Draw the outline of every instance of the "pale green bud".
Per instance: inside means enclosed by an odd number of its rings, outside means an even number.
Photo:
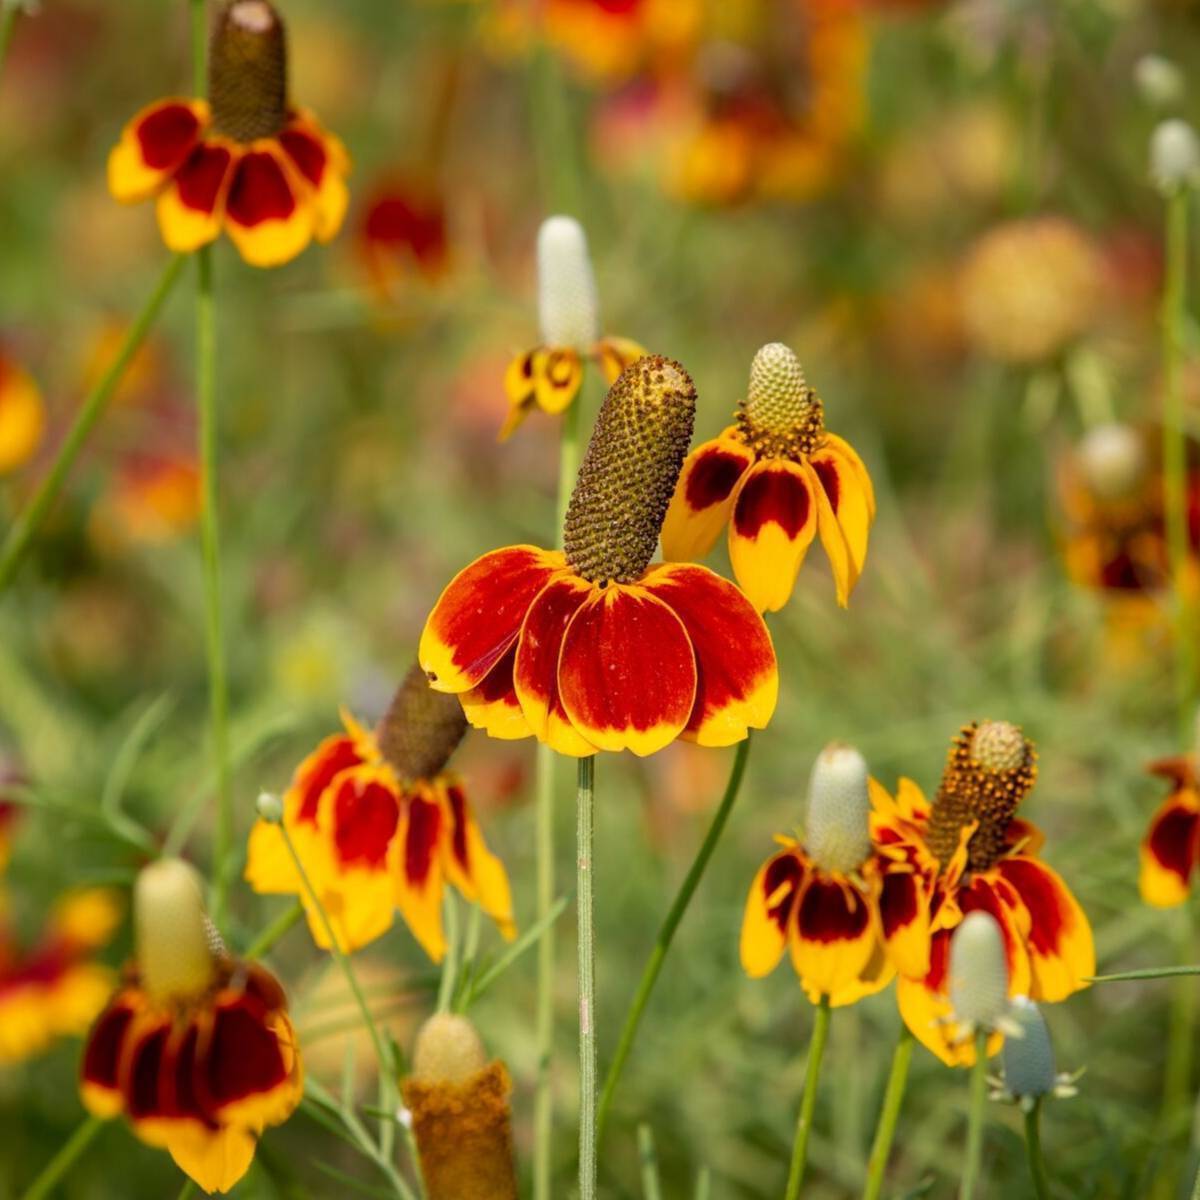
[[[205,912],[200,881],[194,870],[179,859],[163,858],[144,868],[138,875],[134,890],[134,917],[137,961],[141,981],[149,996],[162,1003],[184,1001],[204,992],[212,982],[215,966],[209,923]]]
[[[808,796],[808,810],[805,831],[805,849],[817,866],[827,871],[849,873],[860,867],[870,854],[868,771],[865,759],[854,747],[839,743],[830,743],[818,756],[811,773]]]
[[[558,215],[547,218],[540,227],[537,246],[539,315],[542,343],[549,347],[570,348],[582,353],[588,352],[597,339],[599,332],[597,291],[585,233],[579,221],[567,216]]]
[[[951,936],[949,959],[949,996],[955,1021],[969,1029],[992,1029],[1004,1021],[1008,1011],[1008,975],[1002,931],[994,917],[980,909],[967,914]]]

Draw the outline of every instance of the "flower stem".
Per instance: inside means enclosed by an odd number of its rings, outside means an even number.
[[[903,1023],[894,1053],[879,1120],[868,1163],[868,1177],[862,1200],[877,1200],[881,1194],[888,1161],[897,1123],[905,1092],[915,1037]]]
[[[804,1088],[796,1130],[785,1196],[785,1200],[795,1200],[799,1197],[806,1166],[808,1146],[814,1110],[821,1064],[828,1035],[830,1016],[829,997],[823,994],[815,1013],[814,1025],[810,1040]]]
[[[1050,1190],[1041,1146],[1040,1123],[1042,1101],[1040,1097],[1024,1114],[1027,1153],[1036,1200],[1050,1200]]]
[[[279,914],[246,948],[243,953],[244,958],[253,960],[263,956],[299,921],[303,914],[302,904],[297,900]]]
[[[987,1032],[979,1029],[975,1036],[975,1061],[971,1074],[966,1157],[958,1200],[972,1200],[979,1177],[981,1165],[986,1094],[987,1066]]]
[[[579,1200],[595,1200],[597,1183],[596,1126],[595,956],[594,939],[593,867],[594,831],[594,756],[578,759],[577,810],[577,883],[580,1093],[579,1118]]]
[[[443,960],[437,1002],[437,1013],[445,1013],[450,1011],[456,981],[459,950],[459,914],[457,901],[454,895],[447,890],[445,905],[446,931],[446,950]]]
[[[22,1200],[40,1200],[52,1194],[55,1187],[95,1138],[106,1123],[98,1117],[93,1115],[87,1117],[75,1130],[22,1196]]]
[[[662,968],[674,936],[711,858],[739,794],[750,750],[750,736],[738,744],[724,794],[693,862],[659,930],[654,947],[647,962],[623,1024],[615,1054],[606,1074],[600,1096],[597,1120],[597,1141],[601,1140],[618,1082],[633,1045],[643,1014]]]
[[[21,0],[0,0],[0,70],[2,70],[11,41],[15,24],[18,14],[22,9]]]
[[[13,522],[0,550],[0,594],[7,588],[59,493],[69,471],[134,355],[149,331],[179,275],[187,256],[176,255],[169,262],[150,296],[130,327],[111,365],[87,395],[48,472],[28,505]]]

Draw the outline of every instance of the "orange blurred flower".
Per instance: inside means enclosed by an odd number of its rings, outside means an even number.
[[[41,443],[45,427],[45,411],[40,391],[32,378],[25,369],[0,352],[0,475],[16,470],[26,464],[33,456]]]

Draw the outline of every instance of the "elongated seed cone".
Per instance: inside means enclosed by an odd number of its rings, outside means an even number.
[[[539,316],[542,344],[548,347],[573,349],[584,355],[588,352],[599,336],[599,325],[596,286],[585,233],[579,222],[573,218],[559,215],[546,218],[539,230],[537,247]]]
[[[787,345],[777,342],[764,345],[756,354],[751,364],[747,396],[738,404],[737,423],[745,441],[759,454],[770,457],[783,456],[800,459],[814,452],[824,438],[823,406],[815,391],[807,385],[799,359]]]
[[[1054,1054],[1048,1028],[1037,1004],[1025,997],[1016,997],[1012,1002],[1010,1016],[1022,1030],[1022,1036],[1006,1038],[1003,1048],[1002,1059],[1005,1089],[1016,1099],[1039,1098],[1053,1093],[1058,1082]]]
[[[209,95],[214,126],[217,131],[239,142],[246,143],[278,134],[286,124],[288,101],[286,30],[280,16],[268,0],[230,0],[219,12],[214,23],[209,52]]]
[[[199,879],[193,869],[181,860],[165,858],[146,866],[137,877],[133,902],[137,962],[141,983],[153,1000],[164,1004],[185,1001],[206,991],[215,978],[216,972],[212,927],[205,912]]]
[[[568,561],[579,574],[590,581],[629,583],[639,579],[653,558],[664,519],[692,434],[697,393],[690,376],[680,364],[660,356],[646,356],[631,364],[612,385],[602,405],[569,504],[564,529],[564,546]]]
[[[419,665],[413,664],[397,691],[377,730],[377,739],[381,752],[402,780],[431,779],[442,770],[464,735],[467,724],[461,705],[455,696],[433,690]]]
[[[402,1084],[403,1100],[411,1113],[427,1200],[516,1200],[517,1190],[513,1154],[510,1099],[511,1083],[506,1068],[498,1060],[489,1064],[476,1030],[465,1018],[439,1014],[426,1023],[419,1034],[413,1061],[414,1071]]]
[[[967,914],[951,936],[949,959],[949,996],[955,1020],[964,1025],[991,1031],[1008,1013],[1008,976],[1002,932],[996,919],[983,910],[973,910]]]
[[[805,829],[805,849],[818,867],[831,872],[849,873],[862,865],[870,853],[868,775],[867,765],[862,755],[852,746],[831,742],[818,756],[811,775],[808,799],[808,813]]]

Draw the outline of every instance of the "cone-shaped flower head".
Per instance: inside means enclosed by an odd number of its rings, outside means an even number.
[[[580,223],[571,216],[557,215],[545,219],[539,230],[537,248],[539,318],[542,343],[547,346],[571,349],[583,354],[588,353],[599,336],[597,291],[586,235]]]
[[[1145,480],[1149,464],[1143,439],[1135,428],[1119,422],[1110,422],[1090,429],[1080,443],[1079,458],[1087,484],[1102,499],[1111,501],[1125,498],[1137,493]]]
[[[968,1029],[992,1030],[1003,1022],[1008,1012],[1008,975],[1002,931],[994,917],[981,910],[973,910],[966,915],[951,937],[949,957],[949,995],[955,1021]]]
[[[746,397],[738,403],[737,425],[745,441],[759,456],[798,458],[811,455],[822,443],[824,431],[823,405],[815,390],[807,386],[799,359],[787,345],[776,342],[762,346],[752,361]]]
[[[1200,179],[1200,139],[1191,125],[1182,119],[1174,118],[1160,123],[1153,132],[1151,143],[1150,162],[1151,177],[1158,188],[1165,194],[1170,194],[1183,187],[1194,186]]]
[[[460,703],[453,696],[433,690],[420,666],[414,662],[396,693],[376,732],[376,740],[381,753],[402,780],[433,779],[443,770],[466,731],[467,722]]]
[[[134,912],[137,958],[143,987],[153,1000],[166,1004],[186,1001],[202,993],[211,985],[214,975],[214,958],[210,925],[206,917],[199,880],[191,867],[178,859],[164,858],[144,868],[137,878],[134,893]]]
[[[1054,1053],[1046,1023],[1037,1004],[1026,997],[1020,996],[1012,1000],[1009,1016],[1022,1035],[1006,1038],[1003,1048],[1002,1057],[1005,1090],[1017,1100],[1038,1099],[1054,1093],[1060,1083],[1056,1071]]]
[[[472,1023],[464,1017],[450,1014],[437,1014],[425,1022],[419,1031],[413,1055],[412,1077],[430,1083],[439,1082],[461,1084],[486,1066],[487,1058],[481,1038]]]
[[[273,138],[286,126],[288,116],[286,32],[280,16],[267,0],[232,0],[218,14],[214,23],[209,52],[209,92],[215,129],[239,142],[248,143],[260,138]]]
[[[691,438],[697,394],[688,372],[678,363],[660,356],[645,356],[626,369],[610,389],[601,408],[570,501],[564,527],[564,547],[568,563],[583,579],[597,583],[633,583],[640,579],[653,558],[664,518]]]
[[[832,742],[818,756],[811,773],[808,797],[808,812],[805,830],[805,848],[816,865],[826,871],[847,874],[859,868],[870,855],[868,772],[866,761],[854,747]]]

